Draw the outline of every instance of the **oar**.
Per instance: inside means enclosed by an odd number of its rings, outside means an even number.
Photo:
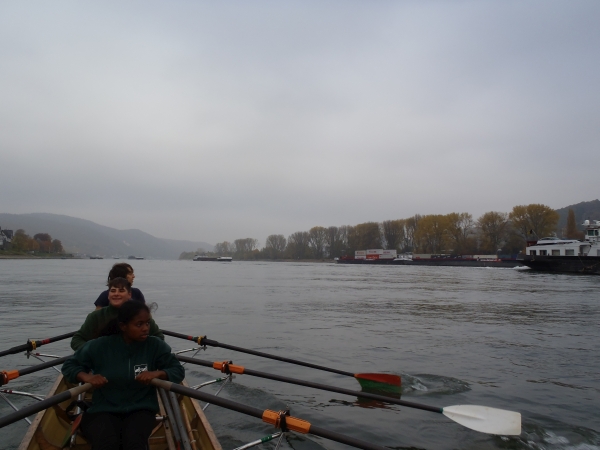
[[[25,351],[33,351],[38,347],[46,344],[62,340],[73,336],[76,332],[71,332],[65,334],[41,340],[30,340],[25,344],[13,347],[4,351],[0,352],[0,357]]]
[[[265,422],[274,425],[280,429],[282,425],[288,430],[306,434],[308,433],[365,450],[389,450],[388,448],[341,434],[333,431],[312,425],[311,423],[302,419],[291,416],[286,416],[275,411],[269,410],[263,410],[239,403],[220,397],[209,394],[167,381],[157,379],[153,379],[151,383],[160,388],[232,410],[261,419]]]
[[[23,369],[17,370],[4,371],[0,372],[0,386],[7,384],[11,380],[18,378],[18,377],[32,373],[48,368],[61,364],[71,357],[71,355],[52,360],[33,366],[28,367]]]
[[[65,391],[34,404],[23,408],[13,413],[3,417],[0,417],[0,428],[4,427],[24,418],[50,407],[77,397],[80,394],[88,390],[93,387],[89,382]]]
[[[442,414],[454,421],[468,428],[485,433],[499,435],[519,435],[521,431],[521,415],[517,412],[476,405],[458,405],[439,408],[428,405],[405,401],[385,396],[364,392],[360,392],[332,386],[257,371],[225,362],[213,362],[205,361],[180,355],[175,355],[180,361],[216,369],[226,373],[244,374],[302,386],[380,401]]]
[[[71,425],[67,431],[63,440],[60,448],[64,448],[73,435],[74,434],[76,433],[80,425],[83,415],[83,413],[80,413],[73,421]]]
[[[353,373],[297,360],[239,347],[221,343],[213,340],[208,339],[204,336],[194,337],[166,330],[161,330],[163,334],[195,342],[199,345],[206,345],[228,349],[271,359],[325,371],[355,378],[360,384],[362,388],[388,391],[394,393],[400,393],[401,378],[397,375],[380,373]]]

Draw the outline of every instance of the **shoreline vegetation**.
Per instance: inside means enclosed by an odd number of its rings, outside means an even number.
[[[172,259],[191,260],[197,255],[212,257],[231,257],[235,260],[298,262],[323,262],[346,256],[353,257],[356,250],[377,249],[396,250],[398,254],[409,253],[437,254],[455,256],[494,254],[502,258],[515,258],[526,246],[526,242],[553,235],[569,238],[582,239],[582,233],[576,225],[587,218],[592,219],[600,217],[600,199],[576,204],[556,210],[541,204],[520,205],[513,207],[510,213],[494,211],[487,212],[476,219],[469,213],[417,215],[408,218],[329,227],[315,226],[306,231],[297,231],[286,237],[281,234],[269,235],[263,247],[259,247],[259,240],[250,237],[217,243],[209,252],[200,247],[193,251],[187,251],[186,246],[202,247],[203,243],[186,242],[173,254],[157,259]],[[117,254],[113,249],[103,251],[103,246],[94,241],[90,247],[94,253],[66,253],[60,240],[54,239],[47,233],[38,233],[31,238],[21,226],[13,235],[12,230],[0,229],[0,259],[60,259],[89,257],[95,260],[102,253],[104,257]],[[61,234],[61,238],[70,241],[70,236]]]
[[[66,254],[60,240],[54,239],[47,233],[40,233],[36,234],[32,237],[27,234],[24,229],[18,229],[14,234],[11,239],[4,242],[0,240],[0,259],[29,259],[33,258],[42,259],[50,259],[73,258],[72,254]]]
[[[77,259],[71,254],[34,254],[19,252],[13,252],[4,250],[0,250],[0,259]]]
[[[200,248],[195,251],[181,253],[179,260],[191,260],[197,255],[216,257],[223,256],[232,257],[236,260],[291,261],[322,261],[347,256],[353,256],[356,250],[377,249],[395,250],[399,253],[420,253],[457,255],[494,254],[507,258],[514,258],[525,249],[527,241],[556,234],[566,238],[583,239],[583,234],[577,228],[573,209],[569,209],[566,226],[561,229],[557,227],[560,217],[558,212],[543,204],[516,205],[510,213],[491,211],[476,219],[468,212],[440,215],[415,215],[409,218],[331,227],[316,226],[307,231],[298,231],[286,237],[280,234],[274,234],[267,237],[264,248],[259,249],[258,239],[244,238],[217,243],[211,253]]]

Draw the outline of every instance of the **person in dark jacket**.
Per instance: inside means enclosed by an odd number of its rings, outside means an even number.
[[[115,263],[113,266],[108,275],[107,286],[114,278],[125,278],[132,285],[135,278],[134,270],[130,264],[126,263]],[[95,302],[96,310],[109,305],[108,295],[109,291],[105,289],[99,296]],[[142,294],[141,290],[131,287],[131,299],[143,303],[145,303],[144,295]]]
[[[71,342],[71,348],[76,351],[87,342],[98,337],[120,333],[117,320],[119,309],[127,302],[131,301],[131,285],[125,278],[114,278],[109,283],[109,306],[94,311],[88,314],[84,323],[78,331],[73,336]],[[150,335],[158,337],[164,341],[164,335],[160,332],[159,328],[152,318],[150,320]]]
[[[185,375],[184,369],[172,353],[170,348],[164,341],[149,335],[151,318],[150,308],[145,304],[128,300],[118,309],[118,322],[120,333],[95,339],[88,342],[63,364],[62,373],[69,382],[74,383],[80,382],[91,383],[95,389],[92,398],[92,405],[84,414],[81,424],[81,430],[92,446],[92,450],[146,449],[151,431],[156,424],[156,414],[159,410],[156,389],[149,383],[156,378],[180,383]]]

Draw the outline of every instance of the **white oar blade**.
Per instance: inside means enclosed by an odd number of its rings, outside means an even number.
[[[466,427],[480,432],[497,435],[520,435],[521,431],[521,414],[516,412],[488,407],[473,405],[456,405],[443,408],[443,414],[458,423]]]

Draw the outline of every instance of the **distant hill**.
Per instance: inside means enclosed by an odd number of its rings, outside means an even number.
[[[600,220],[600,200],[597,199],[592,201],[583,202],[555,210],[559,213],[560,217],[557,228],[561,230],[566,227],[567,217],[569,209],[573,209],[577,226],[579,230],[583,230],[585,228],[581,225],[585,219],[596,220]]]
[[[15,231],[21,227],[31,236],[38,233],[49,233],[53,238],[61,241],[66,252],[93,255],[126,257],[130,255],[159,259],[177,259],[182,251],[193,251],[199,248],[211,251],[213,246],[205,242],[198,242],[158,238],[137,229],[125,230],[120,230],[97,224],[91,221],[68,216],[43,213],[21,214],[12,214],[0,213],[0,227]]]

